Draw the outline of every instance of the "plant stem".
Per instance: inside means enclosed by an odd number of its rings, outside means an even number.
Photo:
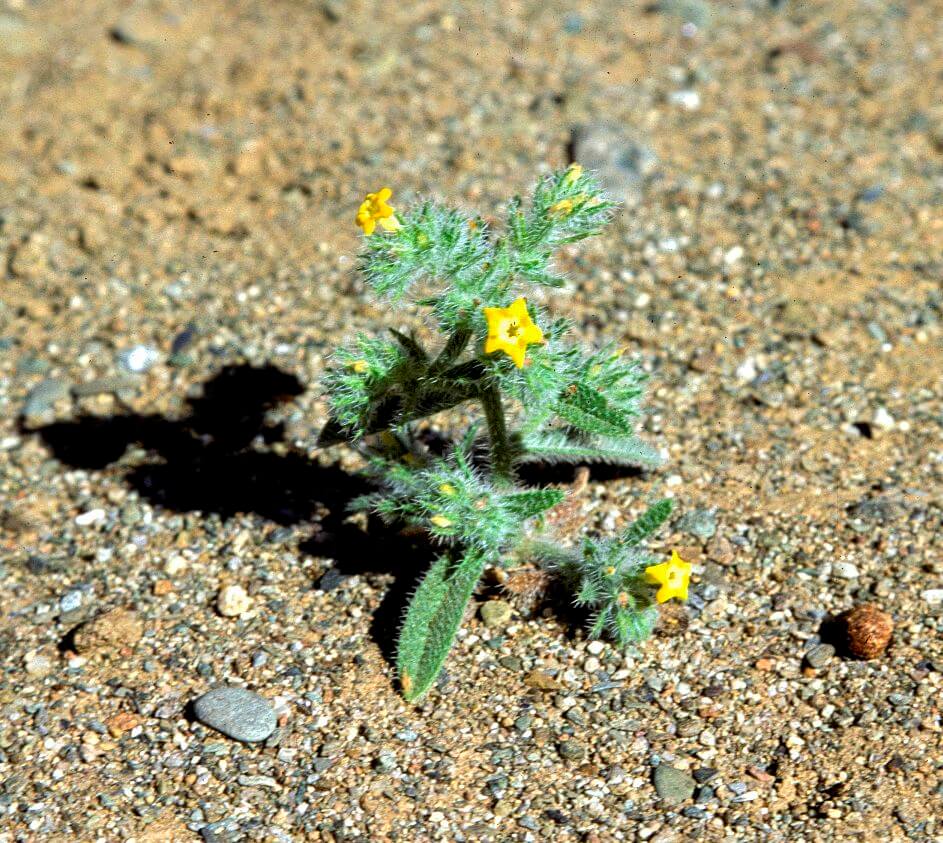
[[[511,452],[504,412],[500,394],[496,385],[492,384],[482,387],[480,395],[488,427],[491,453],[492,471],[495,479],[507,481],[512,480]]]

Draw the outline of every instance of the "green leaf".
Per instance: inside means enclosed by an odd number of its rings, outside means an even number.
[[[613,622],[614,629],[612,631],[617,641],[621,646],[642,641],[650,636],[659,616],[657,606],[651,605],[643,609],[635,611],[629,610],[620,610],[616,612]]]
[[[596,463],[654,468],[664,463],[662,457],[649,445],[634,437],[626,438],[594,437],[586,439],[572,439],[560,430],[529,435],[521,442],[522,452],[516,459],[518,463],[538,462],[575,464]]]
[[[671,499],[662,499],[648,508],[645,513],[632,524],[622,535],[619,539],[619,544],[625,547],[634,547],[638,545],[659,528],[670,516],[674,505]]]
[[[447,554],[434,562],[411,600],[398,641],[397,666],[404,697],[411,702],[422,696],[435,681],[447,656],[469,600],[484,568],[487,556],[475,551],[468,553],[456,563]]]
[[[588,433],[611,436],[630,436],[634,433],[631,420],[611,405],[604,396],[581,383],[574,383],[562,392],[554,408],[557,415],[571,425]]]
[[[515,493],[504,496],[502,500],[502,506],[513,516],[522,520],[536,516],[562,502],[566,498],[566,493],[563,489],[543,489],[529,490]]]

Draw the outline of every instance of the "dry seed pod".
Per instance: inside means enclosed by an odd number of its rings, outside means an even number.
[[[874,659],[881,655],[887,647],[893,631],[894,623],[890,615],[871,604],[862,604],[845,613],[843,617],[846,629],[848,651],[854,656],[863,659]]]

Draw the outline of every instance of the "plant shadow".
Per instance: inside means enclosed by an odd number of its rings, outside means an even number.
[[[20,421],[21,433],[38,436],[57,461],[72,468],[116,474],[143,499],[164,510],[180,513],[216,514],[223,519],[252,514],[282,526],[308,526],[309,535],[298,543],[298,552],[334,561],[317,586],[327,591],[353,575],[388,575],[393,578],[371,620],[370,636],[390,664],[394,662],[396,635],[407,600],[438,551],[425,533],[411,533],[394,528],[371,516],[364,525],[349,517],[348,504],[356,497],[375,489],[365,477],[320,462],[287,442],[284,424],[270,422],[270,411],[302,394],[304,386],[295,375],[273,366],[227,365],[202,385],[201,395],[188,400],[186,412],[178,418],[128,412],[106,417],[86,415],[33,428]],[[526,486],[571,482],[576,467],[532,464],[522,468],[519,480]],[[586,619],[552,588],[543,602],[573,635]],[[637,469],[593,466],[594,480],[638,475]],[[425,442],[433,454],[447,451],[448,440]],[[121,464],[130,448],[137,448],[146,455]]]
[[[301,394],[304,388],[298,377],[271,365],[258,367],[242,364],[226,366],[204,384],[200,396],[189,400],[185,414],[178,418],[128,412],[106,417],[86,415],[33,428],[20,424],[22,433],[37,435],[58,461],[71,468],[118,473],[122,480],[148,502],[170,512],[216,514],[224,519],[249,513],[283,526],[310,526],[310,536],[299,543],[300,552],[334,560],[333,575],[335,579],[360,574],[391,575],[394,579],[372,619],[370,635],[389,661],[403,604],[435,552],[424,535],[404,536],[374,518],[362,529],[348,517],[347,504],[357,496],[374,490],[368,480],[333,465],[324,465],[285,441],[285,425],[269,421],[269,411]],[[147,453],[129,466],[121,463],[131,447]]]

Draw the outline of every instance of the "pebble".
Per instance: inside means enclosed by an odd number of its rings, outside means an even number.
[[[45,676],[53,671],[53,661],[47,654],[40,652],[28,653],[24,661],[24,667],[27,674],[31,676],[40,677]]]
[[[872,424],[876,427],[882,430],[887,431],[893,430],[896,425],[896,421],[892,415],[883,406],[879,406],[876,410],[872,419]]]
[[[74,589],[69,591],[62,596],[59,601],[59,609],[61,613],[67,613],[74,612],[80,608],[84,601],[84,592],[79,589]]]
[[[139,345],[126,350],[119,355],[118,359],[119,365],[127,371],[136,374],[146,373],[155,365],[160,358],[159,352],[155,349],[151,347],[143,345]]]
[[[122,608],[117,608],[101,614],[80,626],[74,633],[74,644],[76,652],[80,654],[111,651],[134,646],[144,635],[144,623],[137,614],[130,610]]]
[[[644,182],[655,170],[658,160],[653,150],[637,138],[627,133],[623,127],[610,122],[598,122],[580,126],[574,130],[572,138],[573,158],[588,170],[594,171],[604,188],[618,200],[629,205],[635,205],[641,200]]]
[[[943,604],[943,588],[936,589],[928,589],[921,592],[922,599],[927,603],[933,606]]]
[[[237,686],[222,686],[210,690],[195,700],[193,707],[194,715],[199,722],[235,740],[242,742],[254,742],[263,741],[272,735],[277,725],[276,715],[271,703],[259,694]]]
[[[846,628],[848,650],[854,656],[864,659],[873,659],[881,655],[887,647],[893,634],[894,624],[892,616],[871,604],[860,604],[845,614],[843,618]]]
[[[709,509],[698,508],[685,513],[678,521],[677,528],[691,535],[704,541],[711,539],[715,535],[717,528],[717,521],[715,512]]]
[[[69,381],[60,377],[53,377],[42,381],[34,387],[28,394],[22,410],[22,416],[27,419],[32,419],[42,416],[48,411],[59,401],[69,397],[71,385]]]
[[[104,523],[107,517],[104,509],[99,508],[95,508],[82,513],[75,517],[75,523],[79,526],[90,526]]]
[[[661,799],[669,804],[678,804],[690,798],[693,794],[696,786],[695,779],[686,772],[665,764],[660,764],[654,769],[653,781],[656,792]]]
[[[690,89],[685,89],[672,92],[669,94],[668,101],[673,105],[679,106],[685,110],[692,111],[698,110],[701,105],[701,99],[700,95],[697,91]]]
[[[593,640],[588,643],[586,648],[588,653],[593,656],[599,656],[604,650],[606,645],[601,640]]]
[[[585,749],[581,744],[571,739],[558,742],[558,751],[561,757],[567,760],[575,761],[582,760],[585,755]]]
[[[238,617],[248,612],[252,604],[252,599],[241,585],[230,585],[221,589],[217,596],[216,605],[218,612],[225,617]]]
[[[860,576],[860,572],[857,566],[853,563],[846,561],[833,562],[832,571],[833,576],[842,579],[855,579]]]
[[[479,610],[479,613],[484,624],[489,628],[503,628],[510,622],[512,615],[512,607],[506,601],[500,600],[491,600],[482,604]]]
[[[809,666],[816,669],[824,668],[835,656],[835,648],[832,644],[823,643],[813,647],[806,653],[805,658]]]

